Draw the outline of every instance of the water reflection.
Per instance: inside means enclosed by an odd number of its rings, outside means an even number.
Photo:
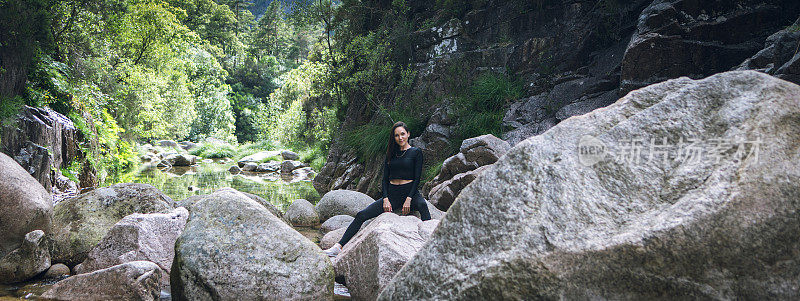
[[[220,188],[231,187],[237,190],[258,195],[271,202],[283,211],[293,200],[303,198],[314,204],[321,198],[310,180],[301,180],[290,177],[283,177],[278,173],[249,173],[231,174],[228,170],[234,163],[221,164],[216,161],[212,163],[201,163],[195,166],[187,167],[158,168],[152,165],[142,165],[139,170],[134,176],[134,182],[152,185],[165,193],[175,201],[179,201],[193,195],[208,194]]]
[[[304,198],[315,205],[319,200],[320,196],[313,187],[312,181],[306,179],[282,176],[278,173],[249,173],[231,174],[228,170],[234,163],[222,163],[216,161],[201,163],[191,167],[158,168],[153,165],[142,165],[133,175],[132,182],[150,184],[162,191],[176,202],[193,195],[208,194],[220,188],[229,187],[242,191],[258,195],[269,201],[284,212],[294,199]],[[46,279],[36,278],[25,282],[0,286],[0,301],[36,298],[50,288],[58,279]],[[318,243],[322,235],[316,227],[296,227],[298,231],[314,243]],[[344,286],[338,285],[335,289],[335,300],[349,300],[349,293]],[[171,300],[170,296],[167,291],[162,293],[161,300]]]

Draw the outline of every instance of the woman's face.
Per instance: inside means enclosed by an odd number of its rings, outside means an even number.
[[[409,134],[408,133],[402,126],[398,127],[394,130],[394,138],[396,142],[401,148],[405,147],[405,145],[407,142]]]

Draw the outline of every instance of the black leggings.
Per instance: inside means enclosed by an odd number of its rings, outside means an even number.
[[[361,211],[356,214],[355,219],[351,222],[343,236],[339,242],[340,245],[344,246],[357,232],[365,221],[378,216],[384,212],[383,205],[383,198],[381,197]],[[411,187],[411,183],[399,185],[390,184],[387,193],[393,210],[400,209],[409,193]],[[423,221],[430,220],[431,218],[426,202],[420,193],[416,191],[412,198],[410,205],[411,209],[419,212]]]

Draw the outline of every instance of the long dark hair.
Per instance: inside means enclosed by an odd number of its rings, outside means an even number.
[[[389,134],[389,140],[387,146],[386,157],[385,161],[388,162],[399,150],[399,146],[396,142],[394,138],[395,129],[399,127],[403,127],[409,134],[410,138],[410,133],[405,123],[401,121],[397,121],[392,127]]]

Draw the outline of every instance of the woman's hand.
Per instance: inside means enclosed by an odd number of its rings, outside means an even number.
[[[411,197],[407,197],[403,205],[402,210],[402,214],[405,215],[409,214],[410,212]]]
[[[391,204],[388,199],[389,198],[384,198],[383,205],[384,212],[392,212],[392,209]]]

